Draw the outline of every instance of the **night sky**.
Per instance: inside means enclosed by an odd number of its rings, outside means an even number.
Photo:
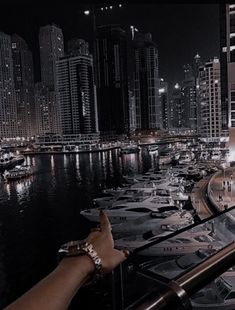
[[[201,55],[203,61],[205,61],[215,56],[219,56],[219,4],[144,4],[140,3],[136,4],[130,4],[124,3],[122,8],[110,11],[106,11],[97,13],[97,25],[112,23],[118,23],[124,28],[133,25],[140,30],[146,32],[151,32],[154,40],[158,44],[160,67],[160,76],[172,83],[182,80],[183,75],[182,66],[187,63],[190,63],[197,52]],[[92,19],[82,13],[84,8],[89,7],[84,4],[77,4],[74,2],[60,4],[53,2],[50,4],[43,2],[37,2],[32,5],[26,3],[19,5],[8,2],[1,3],[0,22],[0,31],[11,34],[15,32],[25,39],[33,52],[36,68],[36,79],[39,79],[39,69],[38,36],[40,26],[53,22],[61,26],[64,34],[65,41],[75,36],[80,37],[90,42],[92,37]]]

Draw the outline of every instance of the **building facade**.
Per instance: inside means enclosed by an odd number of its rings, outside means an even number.
[[[193,71],[191,66],[190,65],[186,65],[185,67],[184,65],[184,79],[182,83],[181,93],[182,99],[181,97],[182,103],[182,127],[192,130],[196,131],[197,129],[197,106],[196,85],[196,80],[193,74]]]
[[[182,121],[183,116],[182,109],[182,103],[181,86],[177,83],[175,84],[170,96],[170,127],[171,129],[182,128],[182,124],[183,120]]]
[[[19,36],[15,34],[12,37],[12,47],[13,67],[14,83],[16,100],[17,116],[17,130],[20,137],[30,138],[36,134],[36,120],[35,113],[34,90],[34,78],[33,61],[32,54],[27,45],[24,39]]]
[[[199,90],[200,112],[200,135],[202,140],[209,142],[213,142],[220,141],[221,135],[221,110],[220,75],[220,63],[218,58],[214,58],[214,59],[206,63],[199,68]]]
[[[169,98],[168,87],[168,83],[166,82],[162,79],[160,79],[160,86],[159,91],[160,103],[162,111],[162,128],[167,130],[169,129],[170,119],[170,113]]]
[[[99,129],[102,134],[112,134],[117,135],[129,133],[129,116],[128,93],[128,81],[127,58],[127,40],[125,31],[118,25],[106,25],[98,27],[97,32],[96,44],[97,72],[97,97],[98,109]]]
[[[144,34],[138,32],[135,37],[134,44],[135,65],[134,74],[134,91],[136,103],[136,121],[137,129],[145,130],[152,129],[162,129],[162,119],[160,101],[159,95],[160,81],[158,71],[158,52],[156,44],[152,41],[152,37],[150,33]]]
[[[57,81],[56,86],[57,101],[60,107],[61,127],[62,135],[76,135],[98,133],[97,107],[96,90],[94,82],[94,76],[93,59],[91,55],[86,55],[86,49],[83,54],[80,52],[74,52],[74,57],[70,52],[70,56],[65,57],[57,61],[56,68]]]
[[[13,65],[12,54],[11,37],[3,32],[0,32],[0,139],[18,137],[17,124],[17,114],[15,93],[14,84]]]
[[[41,82],[51,90],[54,90],[55,86],[55,79],[56,61],[60,58],[64,56],[64,42],[62,30],[58,26],[54,25],[47,25],[40,28],[39,37],[40,56],[41,70]]]
[[[221,70],[221,98],[222,120],[222,133],[224,137],[229,133],[230,156],[231,154],[234,161],[235,151],[235,3],[231,3],[229,4],[220,4],[220,48]]]

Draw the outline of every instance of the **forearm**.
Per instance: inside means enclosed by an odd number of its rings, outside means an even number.
[[[59,264],[57,268],[44,279],[42,280],[29,291],[26,293],[16,301],[4,309],[6,310],[42,310],[40,309],[49,310],[63,310],[67,309],[73,297],[76,293],[79,288],[87,281],[94,270],[93,264],[88,256],[82,254],[82,256],[71,258],[66,258]]]

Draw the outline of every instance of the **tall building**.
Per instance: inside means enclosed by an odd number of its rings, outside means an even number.
[[[184,79],[182,83],[181,93],[182,99],[182,127],[197,131],[196,130],[197,128],[197,107],[196,86],[196,80],[193,74],[192,66],[188,65],[184,65]]]
[[[159,95],[160,81],[158,71],[158,52],[156,44],[152,41],[152,37],[150,33],[144,34],[138,33],[135,38],[134,44],[135,56],[134,88],[135,94],[136,104],[136,108],[137,128],[145,130],[152,129],[158,129],[162,128],[162,123],[161,108],[160,104]]]
[[[55,78],[56,61],[60,58],[64,56],[64,43],[62,30],[56,25],[52,24],[53,25],[47,25],[40,28],[39,37],[40,56],[41,68],[41,80],[50,90],[54,90],[55,84]]]
[[[33,61],[32,54],[29,49],[24,39],[23,39],[15,33],[12,37],[12,48],[13,66],[14,82],[16,99],[17,115],[17,126],[18,136],[28,138],[34,136],[36,132],[35,121],[35,113],[34,90],[34,84]]]
[[[0,138],[12,138],[18,136],[17,127],[17,115],[15,95],[14,85],[13,66],[12,54],[11,37],[3,32],[0,32]]]
[[[50,91],[48,87],[47,87],[41,82],[35,84],[35,100],[36,122],[36,134],[39,135],[45,135],[53,133],[58,133],[58,129],[55,126],[55,101],[55,93],[54,91]]]
[[[136,110],[135,97],[132,91],[130,89],[129,92],[129,117],[130,125],[129,123],[130,133],[133,133],[136,129]]]
[[[117,25],[106,25],[98,27],[97,32],[96,44],[97,64],[97,95],[98,109],[99,129],[101,133],[112,134],[121,134],[128,133],[129,129],[129,117],[128,94],[128,82],[127,59],[127,49],[126,32]]]
[[[206,63],[199,68],[199,89],[200,111],[200,134],[202,139],[209,142],[213,142],[220,141],[221,135],[221,112],[220,79],[220,64],[218,58],[214,58],[214,59]]]
[[[70,55],[57,61],[56,73],[57,79],[56,88],[57,96],[57,100],[60,107],[61,125],[62,135],[73,135],[97,133],[98,131],[97,109],[96,90],[94,83],[94,76],[93,59],[91,55],[87,54],[87,48],[80,50],[80,44],[77,44],[77,51],[75,47],[72,55],[70,49]]]
[[[77,38],[74,38],[68,41],[68,55],[76,56],[79,55],[87,55],[87,57],[90,53],[89,52],[89,44],[85,40]]]
[[[169,98],[168,87],[168,83],[166,82],[162,79],[160,79],[160,86],[159,91],[160,103],[162,111],[161,113],[162,115],[162,125],[163,129],[169,129],[170,121],[170,115]]]
[[[182,119],[183,115],[182,110],[182,103],[181,86],[177,83],[176,83],[170,96],[170,127],[171,129],[182,128]]]
[[[220,4],[220,48],[221,70],[221,98],[222,120],[222,132],[226,137],[226,133],[229,129],[230,150],[234,161],[235,147],[235,3],[231,4]]]

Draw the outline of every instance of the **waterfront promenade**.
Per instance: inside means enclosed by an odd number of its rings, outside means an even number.
[[[227,208],[235,206],[235,167],[231,167],[223,170],[222,172],[221,169],[212,176],[208,176],[196,183],[191,194],[191,198],[192,204],[198,215],[202,220],[212,215],[217,211],[222,211]]]

